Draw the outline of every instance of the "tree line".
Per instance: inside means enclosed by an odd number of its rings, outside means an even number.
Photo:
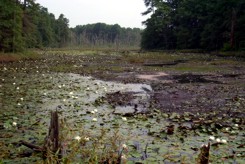
[[[195,49],[218,50],[222,49],[227,50],[234,50],[245,49],[245,0],[143,0],[147,9],[143,14],[144,15],[151,14],[151,17],[144,22],[146,28],[142,35],[141,47],[145,49]]]
[[[123,28],[118,25],[107,25],[103,23],[99,23],[90,25],[78,26],[74,28],[69,28],[69,20],[61,13],[56,20],[54,14],[48,12],[48,9],[35,2],[35,0],[0,0],[0,52],[19,52],[29,48],[58,47],[76,46],[80,47],[103,46],[129,46],[134,47],[140,45],[141,35],[140,36],[141,30],[137,28],[132,29],[130,28]]]
[[[118,48],[119,46],[122,47],[138,47],[140,46],[141,38],[141,29],[137,28],[123,28],[118,25],[119,24],[112,25],[108,25],[104,23],[95,23],[97,24],[79,25],[72,29],[73,33],[74,35],[75,33],[74,41],[73,45],[80,46],[86,46],[90,47],[92,46],[101,47],[105,46],[114,47]]]
[[[227,50],[245,50],[245,0],[143,0],[147,8],[143,15],[151,14],[150,18],[143,22],[147,27],[143,30],[136,28],[122,28],[117,24],[113,25],[109,25],[102,23],[83,25],[79,25],[74,28],[69,28],[69,20],[62,14],[56,19],[54,14],[48,12],[48,9],[35,2],[35,0],[0,0],[0,52],[17,52],[22,51],[28,48],[57,47],[65,47],[69,46],[78,47],[138,47],[141,43],[141,48],[146,49],[195,49],[218,50],[222,49]]]

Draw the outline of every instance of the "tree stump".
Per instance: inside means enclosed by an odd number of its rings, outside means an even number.
[[[207,144],[209,145],[203,145],[200,149],[201,152],[200,153],[198,156],[198,160],[197,163],[200,164],[209,164],[209,157],[210,143]]]
[[[41,147],[21,140],[20,143],[21,144],[37,152],[41,152],[43,153],[43,157],[44,161],[46,158],[47,160],[52,162],[53,163],[59,163],[59,161],[62,157],[61,152],[62,152],[61,145],[59,141],[59,124],[58,113],[56,110],[55,112],[51,112],[51,117],[49,129],[48,135],[45,139],[44,141],[44,145]]]
[[[59,141],[59,128],[58,113],[56,110],[55,112],[51,112],[51,118],[50,123],[48,136],[45,138],[44,149],[44,157],[47,156],[47,153],[50,152],[53,154],[57,154],[58,155],[58,159],[61,159],[62,157],[60,151],[61,153],[61,147]]]

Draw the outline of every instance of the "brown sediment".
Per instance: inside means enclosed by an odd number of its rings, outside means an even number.
[[[146,74],[142,74],[136,75],[137,78],[145,80],[159,80],[161,77],[168,76],[170,75],[164,72],[156,72],[158,73]],[[168,80],[168,82],[171,82],[171,80]]]

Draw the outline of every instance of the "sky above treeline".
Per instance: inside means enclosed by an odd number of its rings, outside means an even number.
[[[139,28],[146,28],[142,25],[142,21],[145,21],[149,16],[142,16],[141,13],[147,10],[144,4],[144,0],[36,0],[36,3],[38,3],[42,6],[48,8],[49,12],[54,14],[57,19],[60,14],[64,14],[67,19],[69,19],[69,23],[70,27],[74,27],[77,25],[83,25],[97,23],[118,24],[122,27]]]

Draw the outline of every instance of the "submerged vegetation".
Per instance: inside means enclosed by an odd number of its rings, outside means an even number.
[[[204,54],[186,54],[183,60],[183,54],[173,53],[166,54],[161,52],[141,53],[135,52],[91,51],[58,51],[39,52],[39,58],[28,60],[21,60],[7,63],[3,61],[0,65],[1,93],[0,133],[1,157],[2,163],[12,163],[18,161],[18,163],[42,163],[42,155],[20,144],[18,140],[24,140],[36,145],[43,145],[44,139],[47,135],[51,110],[57,110],[60,116],[60,139],[63,146],[63,163],[81,162],[90,163],[107,163],[120,161],[124,163],[157,163],[196,163],[202,144],[211,144],[209,162],[214,163],[228,162],[244,163],[244,153],[244,86],[244,62],[234,58],[226,58]],[[55,154],[50,153],[47,158],[52,161],[58,160]],[[189,69],[178,69],[182,66]],[[201,70],[197,67],[205,65]]]

